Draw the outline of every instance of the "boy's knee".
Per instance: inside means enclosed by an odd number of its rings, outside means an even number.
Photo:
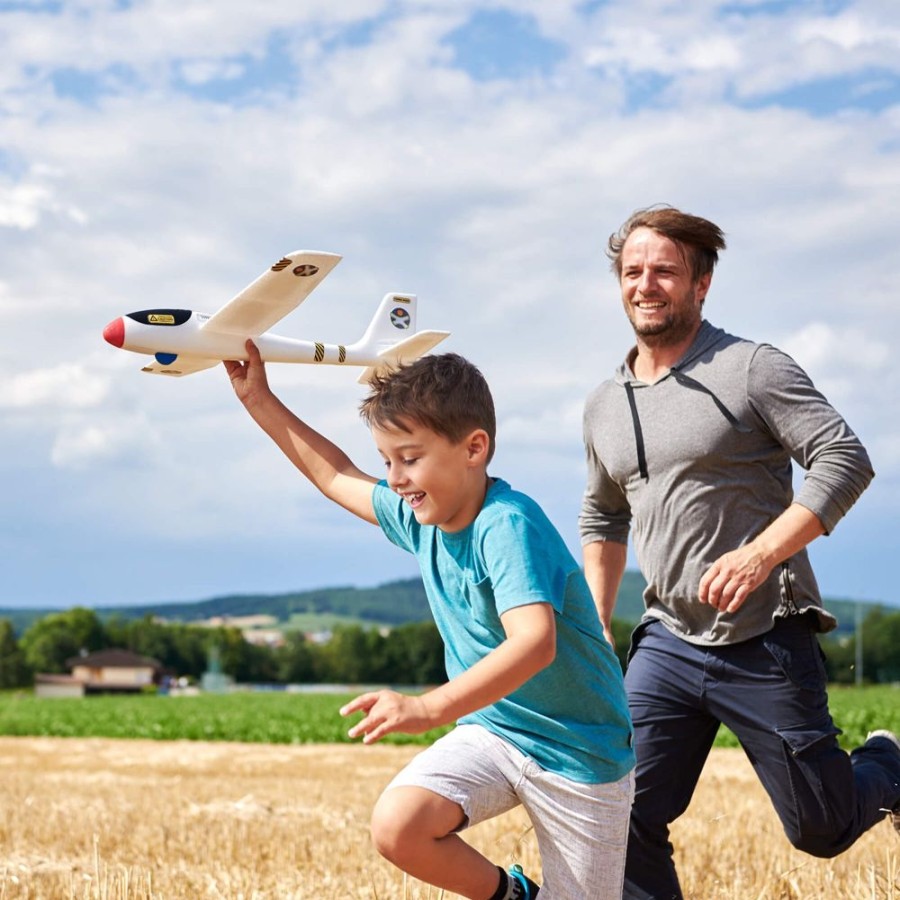
[[[405,815],[405,809],[391,797],[392,792],[388,791],[379,798],[373,810],[370,823],[370,831],[373,843],[379,854],[398,866],[409,841],[410,824]]]

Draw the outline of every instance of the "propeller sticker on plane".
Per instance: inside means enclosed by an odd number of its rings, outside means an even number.
[[[396,308],[390,312],[391,323],[398,329],[408,329],[410,326],[410,315],[407,310],[400,308]]]

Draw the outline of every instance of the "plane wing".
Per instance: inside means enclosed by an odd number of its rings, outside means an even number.
[[[146,373],[174,376],[183,376],[219,365],[222,360],[180,355],[170,362],[164,363],[156,359],[150,364],[140,370]]]
[[[279,261],[215,313],[202,325],[202,329],[254,337],[264,332],[299,305],[343,258],[338,254],[316,251],[295,251]]]

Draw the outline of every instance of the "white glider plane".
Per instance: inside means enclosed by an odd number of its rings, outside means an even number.
[[[367,382],[377,370],[409,362],[423,355],[450,334],[445,331],[416,331],[416,294],[390,293],[384,296],[363,336],[353,344],[337,345],[287,338],[268,333],[269,328],[298,306],[340,261],[341,255],[316,251],[296,251],[281,259],[213,315],[181,309],[153,309],[130,313],[109,323],[102,333],[105,340],[115,347],[154,356],[154,361],[142,369],[147,373],[182,376],[213,367],[223,360],[247,360],[246,340],[252,337],[264,361],[359,366],[366,367],[358,381]]]

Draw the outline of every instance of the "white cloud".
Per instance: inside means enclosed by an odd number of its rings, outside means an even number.
[[[841,51],[851,51],[870,48],[877,51],[894,51],[900,48],[900,29],[895,18],[893,27],[882,18],[861,16],[853,10],[831,17],[817,17],[799,23],[796,30],[797,38],[801,43],[821,41],[833,45]]]
[[[128,416],[111,421],[103,419],[93,422],[85,417],[69,417],[62,424],[52,445],[50,460],[55,467],[64,470],[82,471],[99,468],[103,469],[104,465],[124,458],[133,464],[146,457],[148,432],[152,434],[140,417]]]
[[[445,347],[472,356],[494,384],[502,426],[499,475],[552,497],[559,522],[573,522],[579,499],[581,399],[622,360],[631,338],[603,252],[606,236],[637,206],[665,200],[714,219],[725,228],[730,243],[716,276],[707,314],[732,332],[781,343],[842,398],[841,411],[887,448],[895,440],[886,422],[900,420],[900,389],[869,398],[867,378],[890,379],[885,336],[900,328],[896,303],[895,211],[900,204],[898,110],[812,116],[801,109],[743,109],[731,96],[782,90],[802,77],[864,71],[882,56],[886,40],[866,31],[878,9],[856,3],[838,20],[814,19],[797,7],[720,20],[717,3],[605,3],[590,17],[575,3],[517,5],[430,1],[245,4],[153,0],[119,10],[115,4],[64,4],[62,14],[2,13],[16,39],[0,37],[0,107],[6,116],[0,143],[0,325],[4,330],[0,408],[22,451],[16,465],[38,467],[37,480],[78,472],[66,502],[94,544],[129,537],[186,543],[202,536],[213,547],[246,516],[254,517],[253,541],[263,541],[267,522],[283,541],[298,534],[297,577],[324,583],[335,567],[314,544],[325,501],[304,488],[238,408],[221,371],[170,381],[140,374],[143,358],[105,346],[99,334],[110,319],[132,310],[168,306],[214,311],[283,253],[303,246],[344,253],[345,261],[278,332],[334,342],[355,338],[386,289],[418,292],[421,326],[453,330]],[[444,40],[474,9],[531,9],[549,38],[566,43],[571,54],[550,76],[479,84],[454,62]],[[378,466],[354,410],[361,394],[351,373],[275,366],[270,376],[287,403],[349,447],[364,467]],[[206,102],[179,89],[178,75],[192,85],[248,78],[278,41],[297,73],[268,81],[236,103]],[[102,82],[93,96],[60,96],[53,85],[71,67]],[[629,93],[644,94],[648,72],[668,83],[637,109],[626,106]],[[147,514],[124,520],[116,505],[126,490]],[[879,464],[879,483],[900,477],[900,465],[889,453]],[[145,584],[133,597],[180,593],[175,586]]]
[[[853,379],[864,373],[872,374],[885,369],[892,363],[892,349],[883,337],[870,336],[861,328],[838,329],[822,321],[809,323],[795,334],[788,337],[785,342],[785,349],[805,361],[805,365],[818,370],[827,367]]]
[[[50,192],[46,187],[34,185],[23,184],[10,187],[0,192],[0,226],[17,228],[23,230],[33,229],[39,220],[41,209],[46,207],[50,199]]]
[[[47,184],[43,184],[33,181],[26,181],[21,183],[0,187],[0,227],[13,228],[24,231],[32,230],[37,227],[45,213],[56,214],[78,224],[85,224],[87,219],[83,212],[76,207],[62,203],[56,199],[56,192]]]
[[[0,408],[25,409],[43,407],[56,413],[61,410],[97,407],[108,394],[108,381],[87,370],[81,364],[67,363],[50,368],[31,371],[13,376],[0,383]]]

